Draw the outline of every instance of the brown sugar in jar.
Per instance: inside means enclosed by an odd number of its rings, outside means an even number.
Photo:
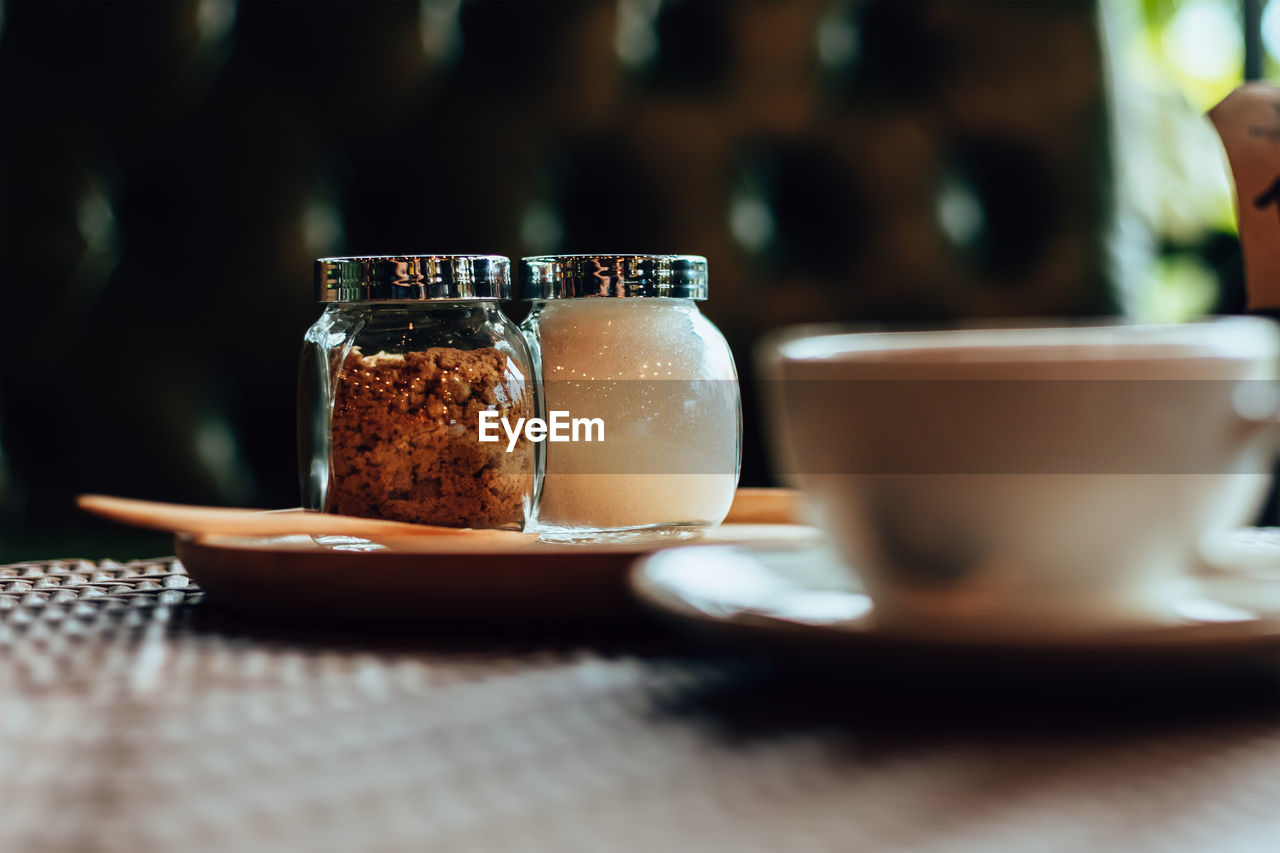
[[[478,440],[479,413],[492,410],[513,423],[533,415],[519,389],[510,387],[509,356],[492,347],[469,351],[438,347],[400,354],[378,353],[367,357],[353,349],[338,372],[331,427],[333,477],[328,508],[337,513],[448,526],[487,528],[523,524],[526,500],[533,488],[534,462],[532,450],[523,434],[509,453],[506,441],[483,443]]]
[[[406,256],[320,259],[316,268],[317,292],[326,309],[305,337],[299,384],[299,460],[304,506],[328,512],[452,527],[523,529],[530,523],[542,468],[541,447],[522,436],[517,441],[480,441],[480,415],[487,411],[513,424],[536,415],[536,378],[528,346],[516,326],[501,312],[499,301],[511,297],[508,260],[494,256]]]

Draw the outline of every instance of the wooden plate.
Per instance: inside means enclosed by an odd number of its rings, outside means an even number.
[[[634,619],[640,612],[629,590],[627,572],[637,558],[670,546],[815,542],[821,537],[813,528],[789,524],[724,524],[695,539],[674,539],[643,544],[583,545],[528,543],[507,547],[423,538],[382,543],[348,537],[238,537],[223,535],[176,536],[176,553],[189,573],[214,601],[238,610],[314,619],[412,624],[503,623],[617,623]]]

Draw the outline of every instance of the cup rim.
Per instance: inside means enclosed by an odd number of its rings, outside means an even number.
[[[1265,318],[1244,316],[1210,318],[1182,324],[1144,324],[1117,318],[1081,321],[1058,319],[977,320],[942,329],[911,329],[823,324],[783,328],[766,339],[764,350],[771,358],[788,363],[833,363],[876,361],[919,364],[946,363],[984,364],[1009,362],[1016,353],[1016,361],[1033,363],[1150,361],[1263,360],[1280,358],[1280,327]],[[867,359],[868,353],[887,357]]]

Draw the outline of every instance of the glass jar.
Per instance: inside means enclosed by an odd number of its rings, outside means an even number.
[[[518,421],[536,413],[536,376],[528,347],[516,326],[501,311],[500,300],[511,298],[510,261],[505,257],[477,255],[323,258],[315,263],[317,299],[326,306],[321,317],[306,333],[301,361],[299,391],[299,464],[304,506],[328,512],[454,527],[523,529],[532,517],[541,459],[541,449],[522,435],[509,443],[495,424],[498,440],[481,440],[481,419]]]
[[[532,301],[531,313],[522,325],[541,378],[540,397],[549,433],[545,449],[546,466],[538,512],[538,529],[543,539],[603,541],[690,534],[723,521],[735,494],[741,463],[741,401],[735,366],[725,338],[696,306],[708,293],[706,259],[694,256],[656,255],[574,255],[524,258],[519,296]]]

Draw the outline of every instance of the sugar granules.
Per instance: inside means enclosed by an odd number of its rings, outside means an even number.
[[[511,453],[504,443],[481,443],[478,439],[479,412],[492,409],[512,421],[532,414],[531,383],[503,352],[491,347],[468,351],[441,347],[401,354],[349,352],[337,376],[331,425],[332,475],[326,509],[343,514],[446,526],[485,528],[523,526],[532,503],[535,463],[533,446],[523,437]]]

